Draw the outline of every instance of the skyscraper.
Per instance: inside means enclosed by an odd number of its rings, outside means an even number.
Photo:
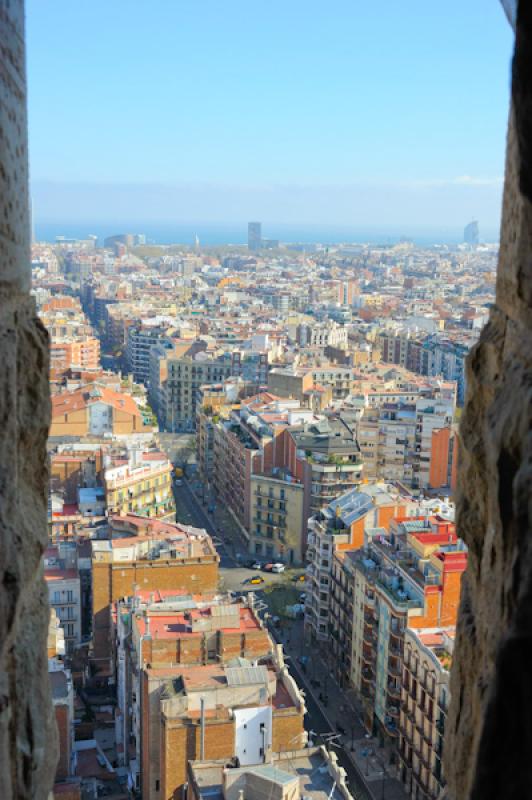
[[[464,243],[471,245],[479,245],[479,226],[478,221],[474,220],[465,226],[464,231]]]
[[[261,224],[260,222],[248,222],[248,249],[253,251],[261,248],[262,241]]]

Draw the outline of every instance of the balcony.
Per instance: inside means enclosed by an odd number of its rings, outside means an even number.
[[[404,631],[398,628],[394,629],[392,626],[390,629],[390,636],[391,640],[395,643],[395,646],[399,646],[402,648],[404,641]]]
[[[389,650],[389,653],[399,659],[402,658],[403,652],[403,650],[395,645],[390,643],[388,650]]]
[[[396,678],[401,678],[402,676],[402,672],[401,667],[394,664],[390,661],[388,664],[388,674]]]
[[[372,651],[368,652],[367,650],[363,649],[362,658],[362,662],[366,667],[373,668],[375,664],[376,660],[376,654]]]
[[[424,680],[420,680],[420,684],[425,691],[429,698],[435,700],[435,681],[433,677],[430,679]]]
[[[401,698],[401,689],[399,686],[392,684],[388,684],[387,689],[389,696],[395,699],[400,700]]]
[[[391,603],[395,608],[401,611],[407,611],[408,609],[421,608],[421,603],[408,597],[399,589],[394,589],[390,584],[379,578],[377,578],[376,583],[380,590],[384,592]]]
[[[369,625],[365,624],[363,630],[363,639],[364,643],[371,647],[373,646],[374,635],[373,628]]]

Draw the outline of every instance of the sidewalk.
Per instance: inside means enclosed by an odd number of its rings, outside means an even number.
[[[216,501],[215,508],[215,513],[212,517],[211,522],[217,534],[223,542],[227,549],[228,553],[232,555],[236,560],[238,554],[244,557],[249,556],[248,547],[248,543],[237,522],[229,510]],[[206,513],[209,505],[215,501],[212,494],[203,499],[203,484],[196,478],[193,480],[186,480],[186,483],[191,493],[200,507],[204,509]]]
[[[306,673],[314,699],[335,731],[340,727],[345,731],[337,740],[362,777],[374,799],[381,800],[406,800],[407,795],[401,783],[396,776],[396,766],[390,763],[390,750],[379,747],[378,740],[367,736],[362,720],[362,708],[353,696],[353,692],[348,693],[338,686],[328,666],[316,646],[308,646],[304,640],[302,621],[295,621],[281,630],[281,640],[285,653],[293,659],[298,659],[302,656],[307,656]]]

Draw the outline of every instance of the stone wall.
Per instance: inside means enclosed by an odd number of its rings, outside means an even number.
[[[515,800],[532,796],[532,203],[532,4],[521,0],[518,8],[501,236],[495,305],[489,321],[468,360],[468,395],[461,425],[461,446],[457,495],[458,531],[470,548],[468,569],[464,577],[454,663],[451,679],[452,701],[446,733],[445,766],[448,796],[457,800]],[[506,4],[512,20],[511,3]]]
[[[31,276],[29,244],[28,175],[24,29],[24,0],[0,0],[0,429],[0,797],[4,800],[47,797],[53,779],[57,757],[55,727],[49,693],[46,642],[49,612],[41,565],[41,556],[47,540],[47,471],[45,447],[49,421],[48,346],[46,333],[36,317],[34,303],[29,294]]]

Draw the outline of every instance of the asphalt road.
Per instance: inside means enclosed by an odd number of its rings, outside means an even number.
[[[294,659],[290,658],[288,662],[290,671],[295,678],[298,685],[304,689],[307,712],[305,723],[306,730],[316,733],[317,737],[311,737],[315,744],[326,744],[330,737],[334,736],[338,733],[331,726],[312,694],[313,690],[308,680],[309,676],[303,673],[300,664]],[[352,795],[355,800],[371,800],[371,796],[357,770],[342,748],[335,745],[333,738],[328,746],[336,755],[341,766],[346,770],[348,786]]]
[[[176,506],[176,520],[179,522],[205,528],[212,537],[220,557],[220,575],[223,588],[229,591],[256,591],[271,584],[278,583],[280,579],[279,575],[249,569],[240,565],[235,556],[238,549],[223,528],[217,524],[218,515],[209,514],[207,507],[197,500],[188,487],[187,481],[183,479],[178,485],[174,485],[174,495]],[[264,582],[257,586],[245,582],[254,575],[260,575]]]
[[[174,494],[176,505],[176,518],[178,522],[205,528],[213,538],[220,557],[220,572],[223,589],[234,591],[255,591],[259,604],[268,598],[260,591],[269,584],[279,582],[279,576],[261,572],[264,582],[260,586],[245,584],[246,579],[258,572],[240,566],[235,556],[236,547],[223,530],[217,526],[215,519],[202,504],[191,492],[186,481],[182,480],[179,484],[174,486]],[[328,739],[336,734],[312,694],[314,690],[309,681],[309,676],[304,674],[296,660],[287,657],[289,667],[297,682],[304,689],[307,711],[305,728],[317,735],[311,736],[315,743],[327,743]],[[334,738],[327,746],[336,753],[339,763],[346,771],[349,788],[355,800],[372,800],[360,775],[341,747],[334,745]],[[277,630],[271,631],[276,638]]]

